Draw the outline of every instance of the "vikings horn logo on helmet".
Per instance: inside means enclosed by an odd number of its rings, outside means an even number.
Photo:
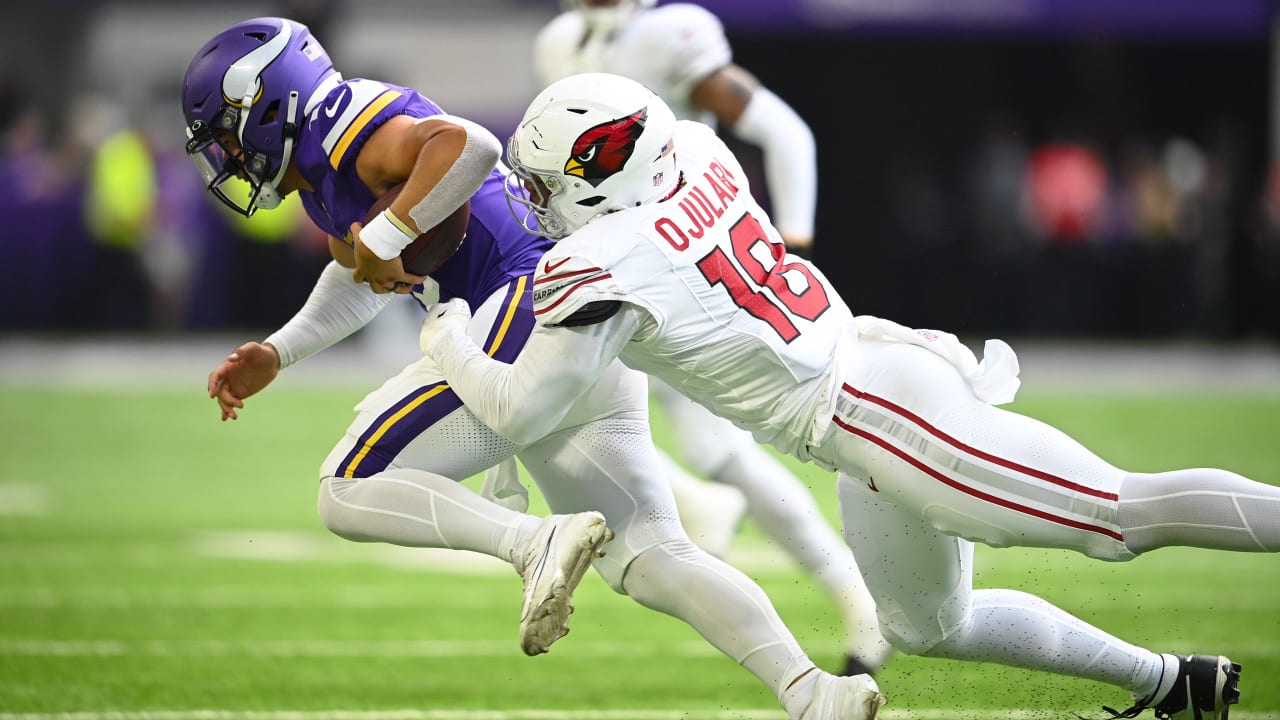
[[[569,159],[564,166],[564,174],[582,178],[595,187],[622,169],[634,152],[637,140],[643,131],[648,114],[647,107],[624,117],[602,123],[587,130],[574,141]]]

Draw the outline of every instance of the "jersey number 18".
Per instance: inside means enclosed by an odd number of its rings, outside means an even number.
[[[738,307],[767,324],[788,344],[800,335],[792,316],[815,322],[831,305],[824,288],[804,263],[783,263],[785,250],[781,243],[771,243],[759,221],[749,213],[744,215],[728,230],[736,265],[728,256],[723,247],[718,246],[697,262],[697,266],[710,285],[723,284]],[[797,272],[805,278],[805,287],[798,292],[793,291],[784,274],[788,272]],[[757,243],[765,243],[773,265],[769,266],[750,252]]]

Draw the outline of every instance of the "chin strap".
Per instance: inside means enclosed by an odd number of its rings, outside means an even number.
[[[252,208],[270,210],[279,207],[283,199],[275,188],[283,179],[287,171],[291,159],[298,127],[296,122],[299,102],[299,92],[291,91],[289,96],[282,136],[284,140],[281,165],[275,176],[269,180],[258,179],[257,191],[248,204]],[[244,135],[253,101],[253,86],[242,100],[239,125],[237,129],[237,135],[243,149]]]
[[[283,199],[276,188],[283,179],[291,161],[297,130],[296,120],[299,101],[299,95],[297,91],[290,91],[283,133],[284,140],[281,164],[277,173],[269,182],[262,182],[258,193],[253,202],[255,206],[269,210],[277,208],[281,203]]]

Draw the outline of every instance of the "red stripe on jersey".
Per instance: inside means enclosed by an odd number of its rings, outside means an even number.
[[[1013,461],[995,456],[961,442],[943,432],[909,411],[885,399],[858,390],[844,383],[843,390],[854,396],[885,408],[909,420],[942,441],[962,451],[992,463],[1045,481],[1073,491],[1111,501],[1118,501],[1118,495],[1082,485],[1024,465]]]
[[[535,280],[534,284],[539,285],[547,282],[551,282],[581,275],[588,273],[601,272],[601,268],[595,267],[586,269],[566,272],[553,275],[545,275],[540,279]]]
[[[560,296],[555,302],[548,306],[541,309],[535,308],[534,312],[535,316],[541,315],[552,310],[569,298],[569,296],[584,286],[596,282],[613,277],[608,273],[585,279],[571,286],[560,294]]]
[[[1058,524],[1100,534],[1124,542],[1121,534],[1110,529],[1055,515],[1030,507],[1009,501],[965,485],[930,467],[907,452],[868,432],[848,424],[837,418],[832,418],[837,425],[848,432],[863,438],[877,445],[898,457],[919,470],[954,489],[987,502]]]

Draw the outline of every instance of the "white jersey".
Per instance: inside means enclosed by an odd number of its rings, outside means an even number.
[[[631,78],[645,85],[667,103],[678,118],[714,122],[710,115],[694,108],[689,101],[692,90],[704,78],[731,63],[732,54],[721,23],[713,14],[701,7],[689,4],[671,4],[640,12],[614,34],[607,36],[592,34],[589,38],[587,27],[581,15],[575,12],[566,12],[556,17],[541,30],[535,39],[533,55],[538,80],[545,86],[565,77],[585,72],[607,72]]]
[[[597,218],[548,251],[535,276],[534,307],[539,324],[557,325],[592,302],[621,301],[643,308],[653,319],[618,355],[626,365],[664,380],[684,394],[783,451],[808,460],[807,447],[821,437],[831,419],[840,376],[840,346],[855,336],[851,314],[823,274],[804,259],[786,254],[780,237],[750,193],[745,173],[723,142],[704,124],[681,121],[673,138],[684,183],[670,199]]]

